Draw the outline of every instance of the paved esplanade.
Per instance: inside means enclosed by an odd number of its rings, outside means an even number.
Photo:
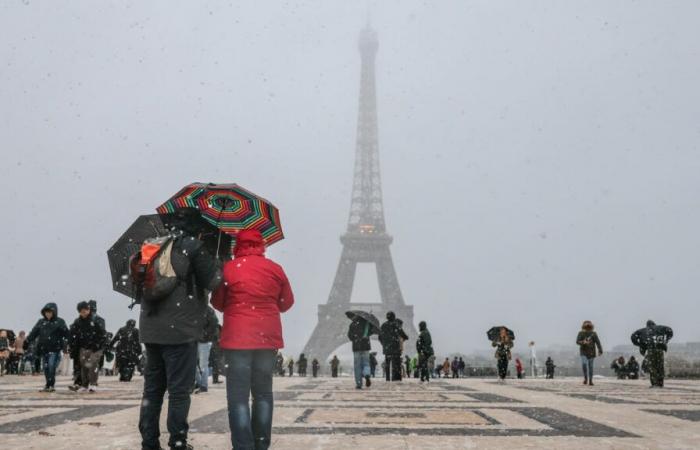
[[[369,390],[358,391],[350,378],[294,378],[275,378],[274,449],[433,449],[474,448],[497,449],[515,448],[673,449],[697,449],[700,444],[700,381],[668,381],[665,389],[649,389],[645,381],[600,380],[595,387],[582,386],[578,379],[550,380],[509,380],[504,386],[490,379],[435,380],[427,386],[413,380],[390,384],[378,379]],[[42,377],[23,377],[7,376],[0,379],[0,446],[4,449],[139,449],[140,437],[137,429],[141,384],[141,377],[131,383],[118,383],[114,377],[100,378],[100,393],[80,394],[67,391],[68,378],[60,378],[57,393],[41,395],[36,388],[43,383]],[[190,416],[191,442],[196,449],[230,449],[224,387],[213,384],[208,394],[194,396]]]

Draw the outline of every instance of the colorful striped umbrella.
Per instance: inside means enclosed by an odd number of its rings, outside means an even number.
[[[182,208],[197,208],[204,219],[235,239],[236,234],[245,229],[255,229],[261,232],[268,246],[284,238],[278,209],[273,204],[236,184],[193,183],[186,186],[178,193],[156,209],[159,214],[171,213]]]

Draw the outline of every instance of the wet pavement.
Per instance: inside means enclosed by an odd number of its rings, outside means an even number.
[[[649,389],[646,381],[599,380],[595,386],[583,386],[578,379],[544,380],[509,380],[504,384],[488,379],[435,380],[425,385],[413,379],[389,384],[377,378],[370,389],[356,390],[350,378],[275,378],[275,413],[272,449],[473,449],[534,448],[570,449],[588,447],[600,449],[700,449],[700,381],[669,381],[665,389]],[[102,377],[98,393],[74,393],[66,389],[70,379],[60,377],[57,392],[50,394],[38,393],[43,377],[21,377],[7,376],[0,379],[0,442],[3,448],[41,449],[138,449],[140,441],[137,429],[141,384],[140,377],[131,383],[120,383],[113,377]],[[224,384],[210,386],[209,393],[194,396],[190,416],[190,442],[197,449],[227,449],[230,445]],[[163,415],[162,431],[166,429]]]

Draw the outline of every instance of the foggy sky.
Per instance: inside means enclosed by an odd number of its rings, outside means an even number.
[[[583,319],[593,320],[606,348],[623,342],[649,318],[674,327],[677,342],[700,340],[698,290],[700,263],[700,89],[700,3],[692,1],[504,2],[442,1],[385,1],[371,3],[371,23],[378,33],[377,80],[382,176],[387,229],[394,237],[392,252],[405,300],[415,308],[416,320],[427,320],[438,354],[488,347],[484,332],[492,325],[507,324],[516,331],[516,343],[572,344]],[[61,317],[73,321],[76,302],[95,297],[111,332],[138,313],[127,310],[129,299],[112,291],[105,251],[139,214],[147,214],[190,181],[236,182],[272,201],[281,211],[286,239],[268,250],[270,257],[285,266],[298,302],[283,318],[288,351],[298,354],[316,323],[317,305],[327,299],[341,252],[339,236],[345,231],[350,203],[360,70],[357,37],[367,18],[366,2],[331,1],[281,2],[116,2],[7,0],[0,3],[0,201],[4,207],[0,228],[2,308],[0,327],[30,329],[46,301],[57,301]],[[372,296],[367,277],[361,277],[360,293]]]

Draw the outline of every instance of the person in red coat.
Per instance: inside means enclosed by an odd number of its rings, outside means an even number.
[[[229,419],[233,449],[266,449],[270,447],[273,410],[272,377],[277,351],[284,347],[280,314],[290,309],[294,303],[294,297],[288,279],[282,267],[265,257],[265,244],[260,232],[253,230],[244,230],[237,235],[234,258],[225,264],[223,270],[223,282],[212,296],[211,303],[214,308],[224,313],[224,319],[219,343],[227,365],[226,381]],[[251,415],[249,400],[251,393],[253,398]]]

